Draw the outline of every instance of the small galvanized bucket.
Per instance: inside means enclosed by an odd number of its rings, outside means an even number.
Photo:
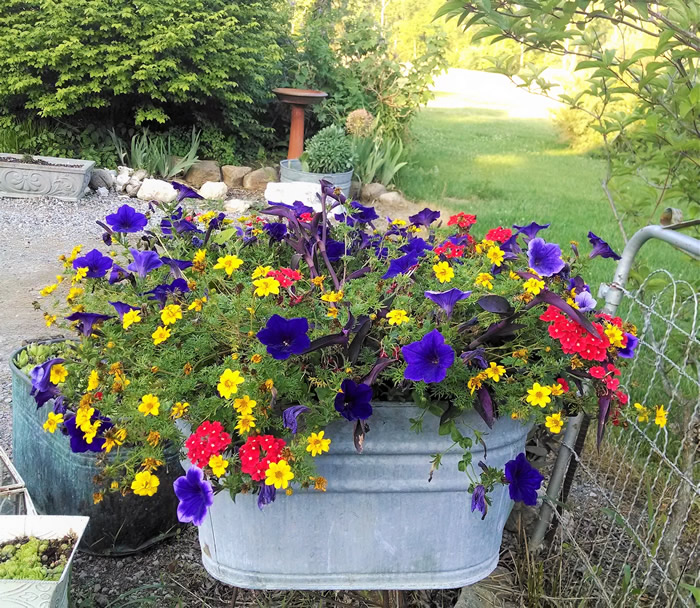
[[[204,567],[215,578],[230,585],[258,589],[408,589],[453,588],[471,584],[487,576],[498,564],[502,532],[512,504],[505,486],[495,490],[486,519],[470,511],[469,479],[456,466],[462,455],[456,450],[447,451],[430,481],[431,455],[448,450],[453,443],[448,436],[438,435],[438,418],[427,414],[420,435],[411,430],[409,419],[419,417],[422,410],[409,403],[375,403],[362,454],[357,454],[353,444],[351,423],[341,420],[330,425],[325,433],[332,439],[331,452],[317,458],[319,474],[328,480],[328,492],[296,491],[291,497],[278,490],[276,501],[259,511],[255,495],[238,495],[234,504],[227,492],[219,493],[199,533]],[[488,453],[486,459],[481,445],[474,446],[474,463],[484,459],[490,466],[501,467],[524,449],[529,426],[513,420],[498,420],[490,430],[476,413],[470,411],[460,422],[484,433]]]
[[[310,182],[318,184],[320,180],[324,179],[330,182],[335,186],[340,188],[346,197],[350,197],[350,192],[353,170],[342,173],[331,173],[327,174],[307,172],[302,170],[302,163],[297,159],[288,159],[280,161],[280,182]]]

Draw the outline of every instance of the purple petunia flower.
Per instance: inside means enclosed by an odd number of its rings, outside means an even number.
[[[202,199],[204,198],[191,188],[188,186],[174,181],[170,184],[178,191],[176,203],[178,203],[187,198],[198,199]]]
[[[76,425],[76,418],[74,415],[64,419],[64,426],[68,433],[70,440],[70,447],[72,452],[77,453],[83,453],[88,451],[97,453],[102,451],[105,439],[99,435],[112,426],[110,422],[109,426],[104,424],[99,429],[99,434],[94,437],[91,443],[87,443],[84,436],[84,432]],[[94,414],[91,421],[95,419],[96,415]]]
[[[513,225],[513,229],[517,230],[517,234],[521,234],[525,236],[526,241],[536,237],[539,231],[548,228],[551,224],[540,225],[535,222],[533,222],[528,225],[522,226]]]
[[[51,386],[50,379],[50,371],[53,366],[64,362],[64,358],[53,358],[33,368],[30,373],[30,378],[32,386],[32,393],[46,391]]]
[[[478,484],[474,489],[472,494],[471,507],[471,513],[478,509],[482,514],[482,520],[484,519],[487,513],[487,505],[485,497],[485,488],[482,484]]]
[[[410,240],[407,244],[399,248],[400,251],[407,254],[414,253],[420,257],[424,255],[426,251],[432,251],[432,246],[427,243],[421,238],[415,238]]]
[[[112,266],[113,262],[111,258],[107,256],[103,256],[99,250],[93,249],[84,256],[77,258],[73,261],[73,268],[76,269],[84,267],[88,269],[86,277],[91,278],[99,278],[104,277],[107,272]]]
[[[275,360],[285,360],[294,354],[302,354],[310,345],[310,340],[307,334],[309,327],[307,318],[301,318],[286,319],[274,313],[268,320],[266,326],[257,333],[258,340],[267,347],[267,351]]]
[[[90,336],[93,332],[93,326],[95,323],[99,323],[109,319],[114,318],[112,315],[107,315],[96,313],[92,313],[76,312],[65,318],[70,321],[78,321],[78,328],[81,333],[86,336]]]
[[[472,292],[470,291],[465,292],[456,288],[451,289],[443,292],[433,291],[425,291],[424,295],[440,307],[446,314],[448,319],[451,317],[454,307],[456,303],[469,297]]]
[[[298,416],[310,410],[308,407],[301,405],[297,405],[285,409],[283,412],[283,423],[284,427],[290,430],[292,434],[296,434],[298,429]]]
[[[368,207],[364,206],[357,201],[353,201],[350,206],[350,213],[355,221],[363,223],[368,223],[379,218],[374,207]]]
[[[635,356],[635,351],[639,343],[639,339],[635,336],[625,331],[625,336],[627,336],[627,342],[625,347],[618,350],[618,356],[623,358],[630,359]]]
[[[114,302],[110,301],[109,303],[113,306],[118,314],[121,322],[123,319],[123,315],[132,310],[140,310],[140,308],[129,305],[125,303],[116,301]]]
[[[382,279],[388,279],[407,272],[412,268],[418,264],[418,257],[415,252],[411,252],[401,257],[391,260],[389,267],[385,274],[382,277]]]
[[[214,502],[213,490],[210,483],[204,479],[203,472],[200,468],[192,465],[184,476],[181,476],[174,481],[173,486],[175,494],[179,500],[177,511],[178,520],[183,523],[190,522],[197,526],[202,525],[208,510]]]
[[[408,364],[404,374],[405,379],[416,381],[423,381],[427,383],[441,382],[445,378],[447,371],[454,362],[455,353],[452,347],[445,343],[444,337],[436,328],[423,336],[421,340],[412,343],[402,348],[403,355]]]
[[[440,212],[431,210],[428,208],[424,208],[423,210],[414,215],[410,216],[408,218],[411,223],[417,226],[423,226],[427,228],[435,221],[440,217]]]
[[[127,270],[116,264],[114,264],[111,269],[108,281],[110,285],[125,279],[130,275]]]
[[[612,250],[608,243],[593,233],[589,231],[588,235],[588,239],[593,248],[589,255],[589,259],[598,256],[605,258],[611,258],[616,261],[622,258]]]
[[[520,453],[515,459],[508,461],[505,465],[505,477],[509,484],[509,490],[510,498],[514,501],[522,501],[525,505],[535,506],[537,501],[537,491],[540,487],[543,480],[543,477],[539,471],[530,465],[524,453]]]
[[[130,252],[135,260],[127,266],[127,269],[136,272],[141,278],[145,278],[149,272],[158,268],[163,265],[163,263],[157,253],[151,250],[140,252],[136,249],[130,248]]]
[[[345,243],[328,238],[326,244],[326,251],[329,261],[334,262],[340,260],[340,258],[346,254]]]
[[[350,421],[360,420],[364,420],[370,417],[372,413],[371,399],[374,395],[370,386],[363,384],[356,384],[352,379],[344,379],[341,385],[341,390],[336,396],[334,401],[335,409],[345,418]]]
[[[55,414],[66,414],[67,408],[65,404],[65,400],[63,395],[59,395],[55,397],[54,403],[53,410]]]
[[[178,271],[184,270],[191,267],[194,264],[188,260],[181,260],[168,257],[160,257],[162,262],[170,267],[171,275],[174,276],[179,276],[180,274]]]
[[[589,312],[595,310],[597,302],[593,297],[588,291],[583,291],[575,296],[574,300],[577,305],[580,312]]]
[[[561,257],[561,249],[557,244],[551,243],[547,243],[540,237],[531,239],[528,245],[528,254],[529,266],[541,276],[548,277],[560,272],[564,268],[565,264]]]
[[[272,240],[281,241],[287,233],[287,227],[284,223],[280,222],[271,222],[264,225],[263,229],[268,233]]]
[[[134,208],[127,204],[123,204],[115,213],[106,216],[106,221],[114,232],[131,233],[138,232],[144,229],[148,221],[145,215],[136,211]]]
[[[262,510],[265,506],[274,502],[276,495],[276,488],[272,485],[267,485],[263,482],[260,486],[260,490],[258,496],[257,504],[259,509]]]
[[[468,365],[472,365],[472,361],[476,363],[481,369],[486,369],[489,367],[488,363],[485,358],[485,350],[480,348],[476,348],[478,349],[463,352],[460,356],[464,363]]]
[[[161,308],[164,307],[168,296],[172,294],[185,293],[190,291],[186,281],[182,278],[178,278],[169,284],[161,284],[157,286],[152,290],[145,292],[153,295],[148,299],[157,301],[161,304]]]

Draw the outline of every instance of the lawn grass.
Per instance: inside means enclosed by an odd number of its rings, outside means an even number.
[[[590,251],[585,237],[590,229],[609,242],[619,254],[624,243],[600,184],[606,166],[601,159],[573,152],[549,119],[539,118],[515,118],[507,110],[478,107],[430,107],[422,110],[413,123],[413,143],[408,154],[412,162],[399,175],[398,187],[411,199],[448,210],[476,213],[483,232],[491,227],[536,222],[552,224],[546,235],[547,239],[566,245],[572,240],[578,241],[582,252]],[[698,272],[698,265],[667,245],[657,242],[646,244],[639,259],[650,268],[667,268],[677,277],[691,277]],[[590,268],[591,284],[611,280],[616,266],[609,260],[595,259]],[[483,233],[475,229],[475,236]]]

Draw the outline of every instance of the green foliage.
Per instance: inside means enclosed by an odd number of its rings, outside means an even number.
[[[306,142],[305,151],[300,159],[309,172],[320,173],[340,173],[348,171],[352,168],[353,154],[351,140],[340,126],[331,125],[321,130]]]
[[[67,536],[62,539],[41,540],[35,537],[23,538],[3,543],[0,549],[0,580],[28,580],[59,581],[76,540],[74,537]]]
[[[386,186],[392,184],[398,172],[409,163],[402,160],[404,153],[404,146],[400,139],[393,140],[379,136],[357,137],[353,138],[353,146],[355,162],[355,172],[362,183],[369,183],[376,181]]]
[[[264,133],[259,114],[271,96],[269,91],[278,74],[282,52],[280,44],[286,25],[285,3],[280,0],[230,2],[226,0],[155,0],[135,4],[130,0],[77,0],[69,2],[53,2],[45,0],[5,0],[0,17],[0,62],[3,66],[3,85],[0,89],[0,114],[12,115],[25,110],[42,117],[73,117],[77,115],[97,115],[108,125],[126,121],[131,124],[178,122],[187,124],[198,117],[208,117],[236,134],[239,142],[255,142]]]
[[[695,27],[700,20],[700,0],[665,0],[652,7],[634,0],[600,3],[587,0],[575,3],[559,0],[542,5],[534,3],[523,6],[518,2],[507,0],[495,13],[488,3],[467,5],[457,0],[446,1],[437,15],[456,19],[468,29],[478,29],[478,37],[496,40],[515,40],[529,48],[576,60],[576,70],[585,70],[585,87],[571,94],[563,94],[558,97],[572,108],[585,113],[602,141],[608,165],[603,186],[622,234],[626,237],[625,223],[632,228],[657,219],[662,206],[673,205],[695,216],[700,202],[700,182],[697,178],[700,168],[700,85],[698,81],[698,65],[700,61],[700,40]],[[543,75],[541,67],[522,63],[516,56],[499,57],[493,70],[514,77],[518,75],[527,86],[552,96],[553,84]],[[643,197],[630,185],[641,184]]]

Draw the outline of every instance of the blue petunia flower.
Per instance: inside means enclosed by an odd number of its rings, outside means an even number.
[[[328,238],[326,244],[326,250],[328,257],[329,261],[334,262],[340,260],[340,258],[346,254],[346,250],[344,242],[337,241],[332,239]]]
[[[408,218],[411,223],[417,226],[423,226],[427,228],[435,221],[440,218],[440,212],[431,210],[428,208],[424,208],[423,210],[414,215],[413,215]]]
[[[427,243],[421,238],[415,238],[410,240],[407,244],[399,248],[400,251],[407,254],[414,253],[420,257],[424,256],[426,251],[432,251],[432,246]]]
[[[470,291],[465,292],[456,288],[451,289],[443,292],[433,291],[425,291],[424,295],[440,307],[446,314],[447,318],[451,317],[454,307],[456,303],[469,297],[472,292]]]
[[[148,221],[145,215],[136,211],[134,208],[127,204],[123,204],[115,213],[106,216],[106,221],[114,232],[129,233],[139,232],[144,229]]]
[[[530,240],[528,246],[528,256],[529,266],[539,274],[544,277],[548,277],[558,273],[564,268],[565,263],[561,258],[562,253],[560,248],[557,244],[551,243],[547,243],[542,239],[538,237]]]
[[[463,352],[460,356],[464,363],[471,366],[473,362],[477,364],[481,369],[487,369],[489,365],[485,358],[485,350],[481,348],[476,349]]]
[[[528,225],[524,226],[513,225],[513,229],[517,230],[517,234],[521,234],[525,237],[526,241],[536,237],[536,236],[540,230],[547,229],[551,224],[540,225],[535,222],[533,222]]]
[[[580,312],[589,312],[595,310],[597,302],[593,297],[588,291],[583,291],[575,296],[574,300]]]
[[[68,433],[70,440],[70,447],[72,452],[77,453],[83,453],[88,451],[97,453],[102,451],[105,440],[100,434],[112,426],[111,423],[102,425],[99,430],[99,434],[94,437],[90,444],[85,440],[84,433],[76,424],[76,418],[73,414],[64,420],[64,427]],[[98,417],[94,414],[91,420],[92,422]]]
[[[202,199],[204,198],[191,188],[188,186],[174,181],[170,184],[178,191],[176,203],[178,203],[187,198],[198,199]]]
[[[194,264],[188,260],[181,260],[168,257],[160,257],[161,261],[165,264],[169,266],[173,275],[179,270],[184,270],[191,267]]]
[[[88,269],[86,277],[91,278],[99,278],[104,277],[108,270],[112,267],[113,261],[109,256],[103,256],[99,250],[93,249],[84,256],[77,258],[73,261],[73,268],[76,269],[84,267]]]
[[[51,386],[50,379],[50,371],[53,366],[64,362],[64,358],[53,358],[33,368],[30,373],[30,378],[32,386],[32,393],[46,391]]]
[[[598,256],[605,258],[611,258],[616,261],[622,258],[612,250],[608,243],[593,233],[589,231],[588,235],[588,239],[593,248],[589,255],[589,259]]]
[[[175,494],[179,501],[177,512],[178,520],[183,523],[190,522],[197,526],[201,526],[209,509],[214,501],[214,494],[210,483],[204,479],[203,471],[192,464],[185,476],[181,476],[174,481],[173,486]]]
[[[524,453],[520,453],[515,459],[508,461],[505,465],[505,477],[509,484],[508,486],[510,497],[513,501],[522,501],[525,505],[535,506],[537,501],[537,491],[540,487],[543,480],[543,477],[539,471],[530,465]]]
[[[364,206],[357,201],[353,201],[350,206],[350,213],[355,221],[363,223],[368,223],[379,218],[374,207],[368,207]]]
[[[268,233],[272,240],[281,241],[287,233],[287,227],[284,223],[280,222],[269,222],[262,227]]]
[[[182,278],[178,278],[169,284],[161,284],[157,286],[152,290],[145,292],[153,295],[148,299],[158,301],[163,309],[169,294],[185,293],[190,291],[186,281]]]
[[[300,318],[286,319],[274,313],[268,320],[266,326],[257,333],[258,340],[267,347],[267,351],[275,360],[285,360],[294,354],[302,354],[310,345],[310,340],[307,334],[309,327],[307,318]]]
[[[86,336],[90,336],[93,332],[93,326],[95,323],[99,323],[109,319],[114,318],[112,315],[107,315],[95,313],[76,312],[66,317],[67,320],[72,321],[78,321],[78,328],[81,333]]]
[[[423,336],[421,340],[412,343],[402,348],[403,355],[408,365],[404,373],[405,379],[416,381],[423,381],[427,383],[441,382],[445,378],[447,371],[454,362],[455,353],[452,347],[445,343],[444,337],[436,328]]]
[[[116,264],[114,264],[111,269],[108,281],[110,285],[125,279],[131,274],[127,270]]]
[[[627,338],[627,342],[625,347],[618,350],[618,356],[629,359],[633,358],[635,355],[635,351],[639,343],[639,339],[635,336],[625,331],[625,335]]]
[[[267,505],[272,503],[275,499],[276,495],[276,490],[274,485],[267,485],[263,482],[260,486],[260,490],[258,494],[257,506],[261,511]]]
[[[141,278],[145,278],[147,274],[163,265],[162,261],[156,252],[151,250],[140,252],[136,249],[130,248],[130,252],[135,260],[127,266],[127,269],[136,272]]]
[[[364,384],[356,384],[352,379],[344,379],[341,385],[341,390],[336,396],[334,401],[335,409],[345,418],[350,421],[360,420],[364,420],[370,417],[372,413],[371,401],[373,396],[372,388]]]
[[[381,277],[384,279],[392,278],[400,274],[404,274],[418,264],[418,255],[413,251],[401,257],[391,260],[389,267],[385,274]]]
[[[113,306],[118,314],[121,322],[123,319],[123,315],[132,310],[140,310],[140,308],[132,306],[122,302],[116,301],[114,302],[110,301],[109,303]]]
[[[291,431],[292,434],[296,434],[298,429],[298,417],[303,413],[309,411],[308,407],[301,405],[297,405],[285,409],[283,412],[283,426]]]
[[[487,505],[485,497],[485,488],[482,484],[478,484],[474,489],[472,494],[471,507],[471,513],[478,509],[482,514],[482,520],[484,519],[487,513]]]

